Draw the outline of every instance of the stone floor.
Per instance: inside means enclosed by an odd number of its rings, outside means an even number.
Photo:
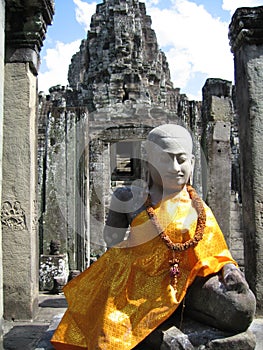
[[[31,322],[25,322],[19,321],[11,322],[5,321],[4,325],[4,329],[3,350],[33,350],[37,349],[45,350],[49,350],[53,349],[49,341],[56,326],[56,319],[58,323],[66,309],[67,304],[63,294],[57,295],[52,295],[48,293],[41,293],[39,297],[39,310],[35,319]]]
[[[41,293],[39,300],[39,311],[34,321],[30,322],[5,322],[4,327],[4,333],[3,350],[52,350],[53,348],[49,341],[67,306],[63,295],[51,295],[47,293]],[[256,346],[255,350],[263,350],[263,318],[256,318],[249,329],[256,335]]]

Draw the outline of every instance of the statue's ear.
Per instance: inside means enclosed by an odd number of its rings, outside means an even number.
[[[193,185],[193,178],[194,172],[195,160],[195,156],[193,155],[191,155],[191,171],[190,176],[188,182],[188,184]]]

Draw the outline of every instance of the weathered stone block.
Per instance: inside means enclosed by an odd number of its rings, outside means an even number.
[[[221,120],[216,122],[215,122],[214,126],[213,135],[213,139],[214,141],[218,141],[229,142],[230,138],[230,129],[231,125],[230,122],[225,122]],[[229,115],[229,111],[228,109],[228,113]]]
[[[251,331],[247,331],[247,332],[242,333],[232,336],[220,339],[215,339],[208,342],[204,349],[211,350],[223,350],[221,349],[228,350],[236,349],[241,350],[251,350],[255,349],[256,345],[256,339],[254,335]]]

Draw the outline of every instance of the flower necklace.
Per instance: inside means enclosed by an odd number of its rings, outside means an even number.
[[[180,273],[179,266],[179,260],[175,256],[175,252],[181,252],[186,250],[192,247],[195,247],[198,243],[203,237],[204,230],[206,221],[206,215],[204,207],[202,201],[192,186],[187,185],[187,190],[192,201],[193,206],[197,212],[198,216],[196,228],[195,233],[193,238],[191,238],[183,243],[174,243],[165,232],[161,226],[158,220],[151,203],[151,198],[149,194],[145,204],[147,213],[149,218],[158,231],[160,237],[166,245],[168,249],[172,251],[173,255],[171,259],[169,259],[170,269],[170,276],[171,284],[176,291],[178,277]]]

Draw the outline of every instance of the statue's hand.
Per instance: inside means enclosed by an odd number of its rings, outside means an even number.
[[[226,264],[222,269],[222,282],[227,290],[230,291],[235,291],[238,293],[246,293],[249,289],[248,283],[245,279],[244,275],[239,268],[238,268],[233,264]]]

